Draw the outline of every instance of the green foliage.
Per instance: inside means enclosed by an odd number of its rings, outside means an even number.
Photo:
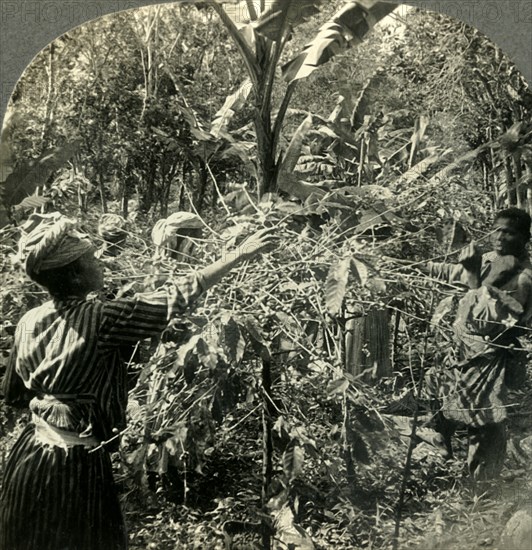
[[[345,322],[342,303],[357,304],[364,310],[382,303],[395,304],[423,319],[429,286],[412,292],[396,272],[396,281],[389,285],[377,284],[395,264],[382,256],[383,243],[371,233],[388,227],[390,245],[403,237],[421,254],[435,245],[423,242],[424,234],[406,233],[395,222],[398,216],[427,208],[409,201],[409,190],[390,195],[391,204],[383,201],[383,212],[394,212],[395,219],[377,215],[371,224],[364,213],[374,204],[374,193],[354,188],[328,192],[325,196],[295,210],[294,204],[273,196],[256,205],[254,215],[233,217],[215,229],[227,243],[238,242],[241,235],[261,226],[276,226],[281,242],[279,249],[252,266],[244,266],[207,295],[187,322],[185,334],[182,328],[162,344],[143,372],[131,395],[134,405],[133,427],[125,435],[125,459],[135,473],[145,474],[152,471],[164,477],[177,468],[182,474],[206,472],[213,455],[240,442],[239,429],[246,424],[250,447],[260,450],[261,364],[258,358],[267,358],[272,364],[273,434],[275,471],[267,501],[273,523],[281,510],[292,509],[315,484],[334,485],[322,506],[340,505],[341,498],[356,499],[358,484],[372,482],[377,492],[395,486],[400,476],[398,452],[405,447],[386,446],[396,438],[394,424],[385,428],[376,415],[383,398],[378,389],[366,386],[347,374],[340,375],[345,354],[342,328]],[[374,464],[378,456],[390,469],[390,478],[372,479],[381,470],[361,471],[361,464]],[[313,215],[329,221],[312,229]],[[202,252],[208,258],[216,240]],[[310,508],[300,517],[313,518]],[[344,217],[347,210],[362,215]],[[328,316],[331,305],[336,318]]]

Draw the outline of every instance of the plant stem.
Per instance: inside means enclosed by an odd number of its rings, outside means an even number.
[[[412,456],[415,445],[415,441],[419,412],[419,406],[418,404],[423,384],[425,372],[425,359],[427,351],[429,331],[430,331],[430,325],[427,325],[424,336],[423,347],[423,351],[419,379],[416,390],[416,406],[414,412],[408,450],[403,471],[403,477],[401,485],[399,497],[396,510],[396,517],[392,550],[398,550],[399,546],[399,536],[402,517],[402,512],[408,479],[410,474]],[[434,305],[434,292],[432,292],[429,308],[429,318],[432,317]]]
[[[271,363],[269,359],[262,358],[262,385],[264,390],[262,415],[263,425],[263,465],[262,472],[263,476],[262,483],[262,506],[264,514],[262,521],[262,549],[269,550],[271,546],[271,533],[269,523],[267,519],[268,515],[267,504],[273,469],[273,454],[272,421],[271,372]]]

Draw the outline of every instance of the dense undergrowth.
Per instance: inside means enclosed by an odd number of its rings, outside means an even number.
[[[200,299],[194,310],[172,324],[158,341],[142,342],[131,351],[129,421],[114,463],[133,548],[260,548],[267,528],[278,547],[313,548],[390,548],[392,543],[411,427],[409,418],[382,414],[386,405],[416,388],[421,370],[439,358],[449,336],[448,318],[433,326],[429,321],[437,301],[448,293],[415,269],[415,263],[446,249],[428,224],[422,231],[402,220],[413,220],[427,209],[401,198],[361,225],[365,198],[354,189],[351,195],[344,189],[340,200],[335,192],[302,206],[273,196],[254,207],[254,212],[217,221],[207,219],[203,238],[197,242],[190,264],[202,266],[239,243],[246,234],[261,226],[276,226],[280,245],[260,260],[243,266]],[[415,448],[405,487],[400,539],[404,548],[496,548],[497,535],[510,513],[525,500],[529,474],[520,456],[509,453],[505,482],[485,496],[471,489],[464,470],[464,435],[455,460],[445,462],[441,449],[422,442]],[[346,362],[346,321],[353,315],[360,318],[376,309],[402,313],[398,320],[392,373],[380,379],[354,374]],[[190,271],[191,265],[149,260],[153,251],[147,238],[149,222],[130,221],[129,238],[121,255],[107,262],[107,291],[119,296],[157,287],[166,279]],[[18,319],[26,310],[46,299],[46,294],[25,279],[9,261],[15,229],[6,229],[5,269],[8,283],[2,290],[4,361]],[[2,407],[3,457],[27,416]],[[524,390],[511,423],[521,438],[527,434],[531,402]],[[478,219],[468,229],[479,236],[485,227]],[[411,264],[408,268],[392,255],[398,248]],[[88,215],[81,223],[93,233],[96,220]],[[269,390],[265,392],[264,363],[270,368]],[[341,208],[351,201],[348,218]],[[386,212],[393,212],[393,225],[386,218]],[[268,460],[272,471],[263,471]]]

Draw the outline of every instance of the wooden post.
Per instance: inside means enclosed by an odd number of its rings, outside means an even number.
[[[390,314],[388,310],[384,309],[376,310],[369,310],[366,315],[349,320],[346,327],[346,370],[354,376],[364,373],[363,379],[370,382],[392,374],[391,347]]]

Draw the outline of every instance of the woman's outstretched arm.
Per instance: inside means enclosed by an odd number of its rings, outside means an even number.
[[[219,260],[199,271],[200,281],[205,290],[216,284],[234,268],[244,261],[252,259],[260,254],[274,243],[273,229],[269,228],[258,231],[249,237],[233,250],[224,252]]]

